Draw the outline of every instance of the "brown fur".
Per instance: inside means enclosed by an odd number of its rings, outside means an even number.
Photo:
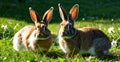
[[[62,21],[60,25],[61,25],[61,29],[60,27],[58,38],[59,36],[59,44],[60,46],[67,56],[71,56],[76,54],[82,51],[86,51],[86,52],[97,56],[100,57],[108,54],[109,53],[108,51],[111,47],[111,43],[109,39],[106,34],[105,34],[100,30],[96,28],[88,27],[77,29],[74,28],[74,21],[77,17],[78,12],[79,10],[79,6],[77,4],[72,7],[68,16],[69,18],[66,19],[67,16],[65,16],[66,14],[64,9],[60,4],[58,5],[59,7],[60,14]],[[92,47],[94,50],[94,51],[91,49]],[[95,51],[95,54],[94,53]]]
[[[20,50],[20,46],[24,47],[25,49],[30,50],[34,52],[37,52],[36,49],[43,48],[44,50],[42,51],[46,51],[43,53],[47,53],[53,42],[52,36],[51,33],[47,27],[49,21],[51,20],[53,11],[53,7],[52,7],[47,11],[46,11],[44,15],[42,20],[40,19],[39,18],[39,17],[37,13],[38,12],[35,12],[31,7],[30,9],[30,13],[31,17],[35,24],[35,26],[30,26],[32,25],[26,26],[16,33],[14,37],[13,44],[14,49],[18,51]],[[42,39],[43,38],[45,39]]]

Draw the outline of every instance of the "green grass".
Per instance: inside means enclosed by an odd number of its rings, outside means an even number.
[[[71,0],[67,1],[57,0],[59,1],[53,0],[52,1],[50,0],[41,1],[38,0],[30,2],[23,3],[19,3],[15,0],[11,1],[7,0],[3,0],[5,1],[0,1],[0,62],[36,62],[34,61],[38,62],[42,61],[43,62],[87,62],[85,61],[92,62],[106,62],[110,61],[111,62],[120,61],[120,23],[120,2],[119,0],[113,1],[115,0],[90,0],[92,1],[86,0],[79,0],[73,1]],[[71,7],[76,3],[78,3],[80,6],[80,10],[78,19],[75,22],[75,27],[77,28],[88,27],[95,27],[100,29],[109,37],[111,41],[116,40],[118,45],[116,47],[112,47],[110,50],[110,54],[108,57],[104,58],[97,58],[93,56],[87,57],[89,56],[86,56],[84,57],[78,54],[73,58],[64,58],[64,54],[61,50],[58,44],[58,40],[57,37],[60,26],[60,24],[59,26],[61,20],[58,11],[57,3],[61,3],[65,8],[67,12],[68,12]],[[42,17],[43,13],[52,6],[54,7],[54,13],[53,18],[49,24],[48,28],[49,28],[51,32],[54,36],[54,43],[49,51],[49,53],[47,56],[40,54],[34,54],[30,52],[26,51],[23,51],[17,52],[13,49],[12,44],[14,34],[19,30],[26,25],[34,25],[30,18],[28,9],[30,6],[34,9],[39,13],[40,17]],[[112,27],[114,28],[114,32],[109,34],[108,29]],[[3,26],[7,26],[7,28],[5,29],[1,27]],[[84,19],[86,20],[83,20]]]

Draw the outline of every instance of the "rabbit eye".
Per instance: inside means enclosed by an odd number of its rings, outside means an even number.
[[[46,29],[45,25],[44,27],[43,25],[43,29]]]
[[[40,26],[35,27],[38,28],[40,28]]]
[[[68,26],[68,28],[72,28],[72,25],[71,22]]]
[[[46,30],[46,26],[42,26],[42,29],[45,30]]]

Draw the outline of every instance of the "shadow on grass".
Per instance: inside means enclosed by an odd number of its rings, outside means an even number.
[[[52,52],[48,52],[47,57],[54,58],[55,59],[59,57],[64,57],[64,53],[57,51],[50,51]]]
[[[105,57],[101,58],[98,59],[103,60],[114,61],[118,61],[120,58],[120,56],[116,56],[116,55],[111,54]]]
[[[119,61],[120,57],[120,56],[112,55],[113,54],[100,58],[96,57],[97,59],[105,61]],[[59,57],[65,58],[65,57],[64,53],[56,51],[51,51],[53,52],[49,52],[47,56],[48,57],[55,59]],[[86,55],[82,55],[83,58],[87,57],[91,57],[90,56],[89,54],[84,54]],[[71,59],[72,59],[72,58],[71,57]]]
[[[104,61],[111,61],[109,62],[114,61],[119,61],[120,57],[120,56],[115,55],[112,54],[102,57],[99,58],[95,56],[93,56],[94,58],[93,59],[98,59]],[[85,59],[90,57],[90,54],[85,54],[81,56],[84,58]],[[92,60],[92,58],[90,59]]]

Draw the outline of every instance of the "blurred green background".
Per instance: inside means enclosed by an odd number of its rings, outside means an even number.
[[[0,17],[11,18],[23,20],[27,20],[27,22],[31,22],[30,18],[29,16],[28,18],[29,14],[28,8],[31,7],[39,13],[42,19],[42,17],[43,13],[52,6],[54,7],[53,21],[51,22],[59,22],[61,20],[59,16],[58,5],[58,3],[61,3],[66,10],[68,14],[69,12],[69,11],[74,4],[79,4],[80,8],[79,6],[79,13],[78,20],[80,20],[84,18],[87,19],[102,19],[100,18],[107,19],[112,19],[112,18],[116,19],[120,17],[120,0],[21,0],[22,2],[17,1],[19,0],[0,0]]]

